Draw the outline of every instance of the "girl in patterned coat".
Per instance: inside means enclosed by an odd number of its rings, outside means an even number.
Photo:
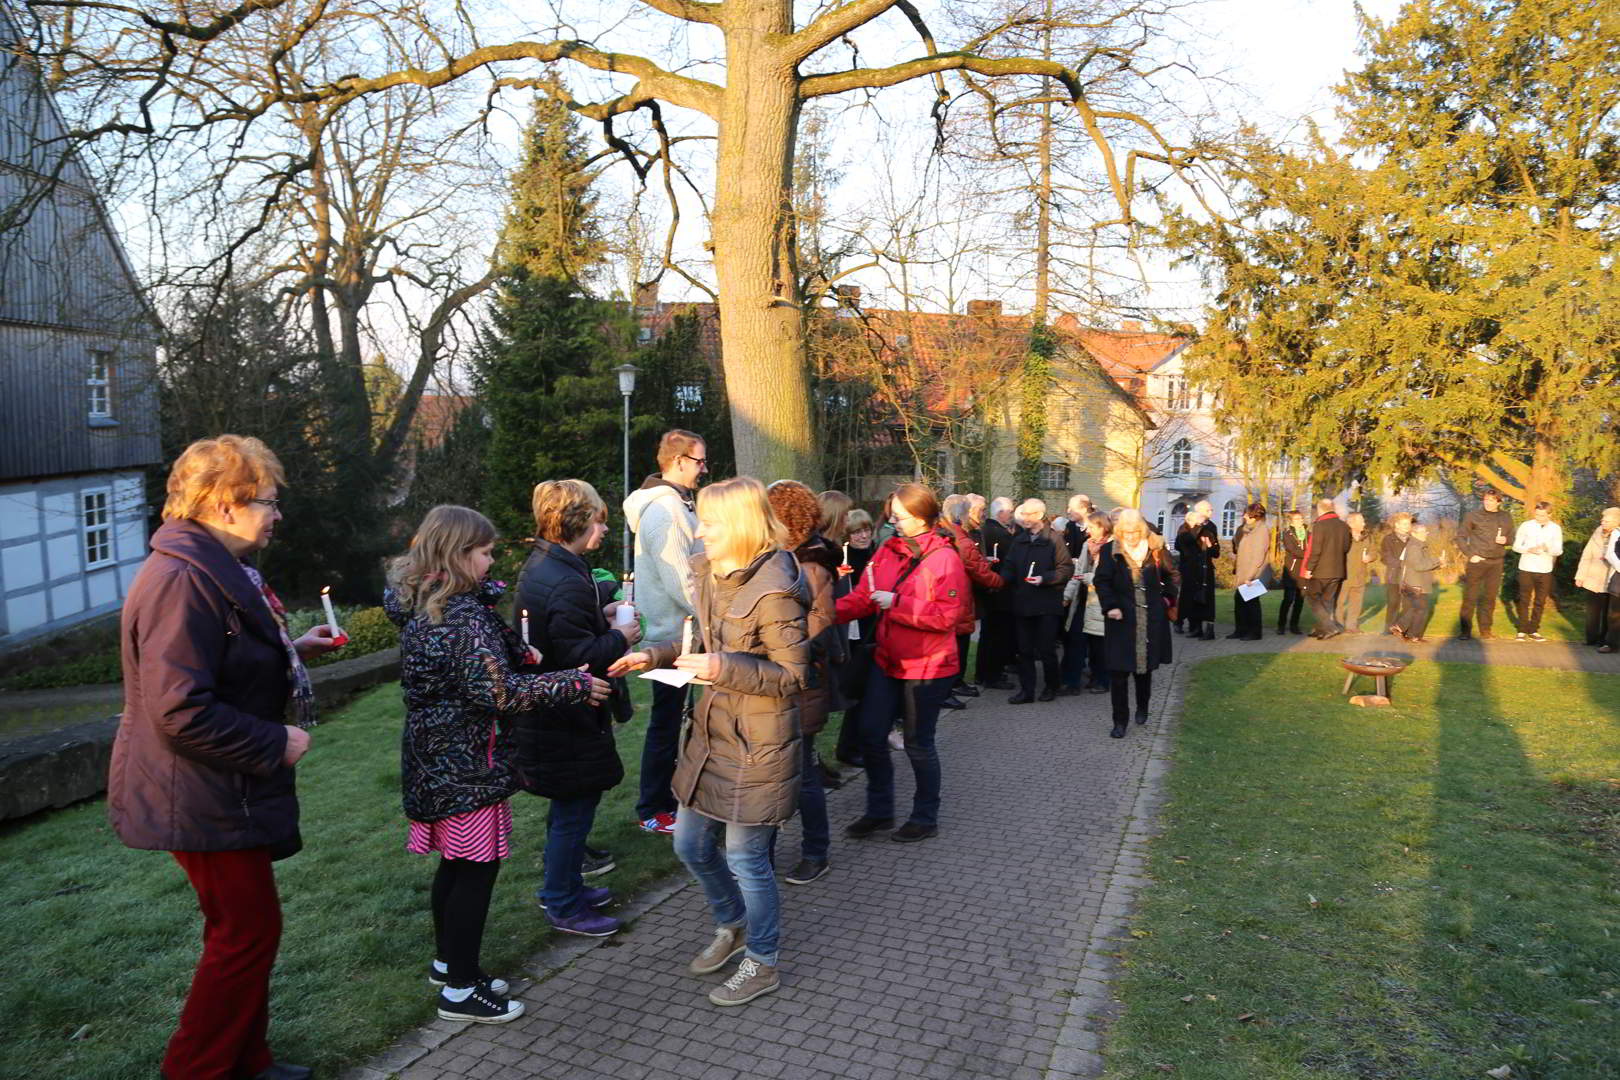
[[[482,935],[500,860],[509,854],[510,796],[519,788],[512,734],[503,717],[540,707],[603,701],[610,685],[581,669],[543,674],[521,669],[538,659],[492,609],[501,587],[484,579],[493,561],[494,527],[481,513],[449,504],[431,509],[413,539],[408,553],[393,564],[384,608],[400,628],[401,682],[406,708],[402,747],[403,808],[410,823],[408,851],[441,856],[431,893],[437,952],[429,973],[430,983],[441,987],[437,1015],[450,1020],[503,1023],[521,1015],[525,1006],[507,997],[508,983],[485,975],[479,964]]]

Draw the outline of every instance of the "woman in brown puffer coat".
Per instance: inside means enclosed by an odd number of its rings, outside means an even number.
[[[779,894],[769,853],[778,826],[791,818],[797,809],[802,755],[799,696],[811,679],[811,648],[806,620],[812,599],[802,570],[785,547],[787,534],[773,513],[763,485],[750,477],[740,477],[705,488],[698,497],[699,532],[706,552],[691,559],[698,625],[689,642],[660,643],[622,658],[608,672],[609,678],[644,667],[673,667],[707,686],[683,735],[672,788],[679,804],[674,836],[674,850],[705,890],[718,925],[713,940],[688,966],[695,975],[718,971],[739,953],[747,953],[734,974],[708,996],[715,1005],[739,1006],[778,988]]]

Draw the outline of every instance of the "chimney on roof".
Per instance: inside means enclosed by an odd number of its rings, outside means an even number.
[[[1001,316],[1002,310],[1002,302],[998,300],[968,300],[967,305],[967,314],[974,317],[987,318],[997,318]]]
[[[839,306],[845,306],[855,308],[859,307],[863,289],[857,285],[837,285],[834,290]]]
[[[651,314],[655,312],[658,304],[659,284],[657,280],[644,283],[638,283],[635,288],[634,297],[634,304],[639,313]]]
[[[1137,320],[1122,320],[1121,324],[1121,331],[1127,333],[1141,333],[1143,328],[1141,322]]]

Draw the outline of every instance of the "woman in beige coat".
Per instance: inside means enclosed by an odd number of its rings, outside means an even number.
[[[743,476],[707,487],[698,496],[697,515],[705,552],[691,559],[698,623],[690,641],[662,643],[624,657],[609,670],[609,678],[641,667],[674,667],[707,687],[684,733],[672,787],[679,804],[674,836],[675,852],[704,888],[718,925],[713,941],[688,965],[695,975],[718,971],[739,954],[746,953],[735,973],[708,996],[715,1005],[741,1005],[778,988],[779,894],[769,853],[777,827],[792,817],[797,809],[802,753],[799,696],[810,680],[811,654],[807,623],[811,594],[796,559],[782,548],[787,538],[758,480]]]
[[[1586,593],[1587,609],[1585,640],[1587,645],[1610,651],[1620,642],[1620,581],[1620,571],[1615,570],[1610,560],[1620,536],[1620,507],[1610,507],[1603,511],[1598,525],[1584,546],[1575,577],[1575,584]]]

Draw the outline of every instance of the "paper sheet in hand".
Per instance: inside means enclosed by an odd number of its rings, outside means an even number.
[[[1246,601],[1250,601],[1265,594],[1268,590],[1264,584],[1257,580],[1252,582],[1239,585],[1237,590],[1240,598]]]
[[[688,671],[663,668],[656,668],[639,674],[639,678],[648,679],[675,687],[684,687],[693,681],[695,673]]]

